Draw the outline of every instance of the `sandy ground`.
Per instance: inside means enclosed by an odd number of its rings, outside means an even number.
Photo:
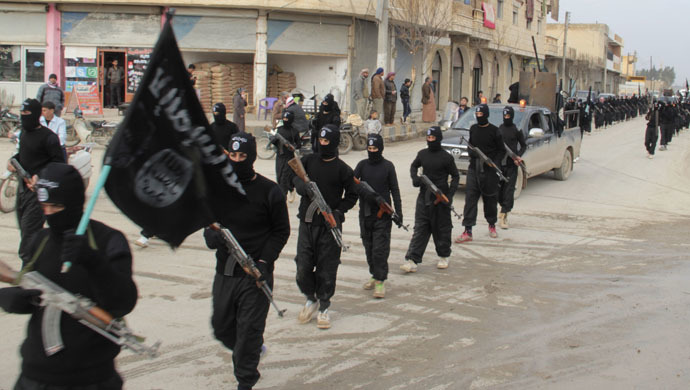
[[[686,389],[690,380],[690,293],[687,237],[690,232],[690,135],[683,134],[653,160],[647,160],[643,146],[644,122],[639,119],[584,137],[581,157],[568,181],[554,181],[550,173],[530,180],[510,217],[511,230],[499,232],[499,240],[489,239],[483,219],[475,229],[475,241],[467,245],[454,245],[449,270],[437,271],[432,244],[418,273],[404,276],[399,269],[412,234],[394,228],[387,297],[376,301],[361,286],[369,276],[359,238],[356,208],[348,213],[344,234],[352,249],[343,255],[331,311],[332,329],[325,331],[295,321],[303,300],[294,282],[297,224],[295,203],[290,205],[292,235],[277,264],[275,294],[279,306],[289,309],[283,320],[271,309],[265,334],[269,352],[260,365],[262,376],[256,389],[524,389],[531,388],[558,389]],[[133,246],[140,301],[128,320],[133,329],[163,343],[160,357],[150,361],[124,351],[117,360],[128,389],[230,389],[237,385],[232,374],[231,354],[212,338],[209,320],[214,257],[198,232],[173,253],[161,240],[142,250]],[[27,317],[1,313],[3,336],[0,346],[0,389],[10,389],[19,371],[18,347],[23,337]],[[417,150],[425,146],[421,139],[387,146],[384,154],[397,165],[407,222],[411,222],[416,194],[407,170]],[[0,253],[15,266],[18,235],[14,214],[0,215]],[[139,231],[103,195],[94,217],[124,231],[134,241]],[[272,178],[274,161],[258,161],[258,172]],[[352,152],[343,158],[353,166],[366,155],[362,152]],[[0,151],[9,157],[12,146],[2,141]],[[455,207],[463,208],[463,192],[455,198]],[[456,219],[454,236],[462,231]]]

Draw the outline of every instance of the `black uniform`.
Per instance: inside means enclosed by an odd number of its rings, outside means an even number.
[[[338,104],[334,100],[333,95],[329,93],[325,96],[324,100],[321,104],[313,122],[313,127],[311,135],[312,150],[316,152],[319,148],[318,141],[319,134],[322,128],[327,125],[332,125],[339,128],[341,124],[340,111]]]
[[[508,178],[508,182],[503,182],[499,183],[499,188],[498,201],[501,206],[501,213],[507,213],[513,210],[514,199],[514,195],[519,166],[515,165],[514,161],[506,153],[503,157],[501,167],[503,175]],[[504,109],[504,122],[499,128],[504,143],[518,156],[522,156],[526,150],[526,145],[523,133],[513,124],[514,113],[513,109],[508,106]],[[505,115],[510,115],[510,120],[505,119]],[[520,147],[518,150],[518,143]]]
[[[662,102],[659,108],[659,118],[661,129],[661,140],[660,142],[661,146],[666,147],[672,141],[673,133],[674,114],[673,114],[671,105],[667,105]]]
[[[277,182],[284,194],[285,195],[294,188],[292,181],[292,171],[287,162],[294,157],[294,152],[281,144],[276,137],[272,142],[277,147],[276,166],[275,164]],[[290,112],[283,113],[283,126],[278,127],[277,132],[291,144],[295,149],[299,150],[301,145],[301,138],[299,132],[293,126],[294,115]]]
[[[654,155],[655,153],[656,144],[658,140],[657,108],[655,104],[655,108],[647,114],[646,119],[648,121],[645,133],[645,147],[647,151],[650,155]]]
[[[235,376],[239,384],[238,389],[251,389],[260,377],[258,368],[266,319],[270,304],[267,298],[257,286],[254,277],[247,275],[241,267],[229,255],[226,244],[219,232],[206,229],[204,235],[208,247],[216,250],[216,272],[212,288],[213,302],[213,313],[211,321],[215,337],[231,350]],[[222,211],[219,222],[222,226],[230,230],[247,254],[253,258],[268,284],[272,288],[274,263],[286,243],[290,233],[289,219],[285,198],[277,184],[253,171],[253,163],[256,157],[256,144],[253,136],[242,132],[231,139],[231,152],[243,152],[248,154],[247,160],[238,163],[231,161],[247,196],[227,202],[227,208]]]
[[[47,216],[49,228],[40,230],[26,249],[35,261],[25,266],[32,271],[36,271],[72,293],[88,298],[115,318],[124,316],[133,309],[137,300],[137,289],[132,278],[132,257],[127,241],[122,233],[94,220],[90,221],[85,235],[79,236],[67,232],[77,226],[81,217],[84,200],[84,190],[82,178],[75,168],[66,164],[51,163],[39,174],[41,179],[37,187],[42,201],[65,205],[64,210]],[[123,382],[116,370],[114,361],[121,347],[85,326],[67,314],[61,314],[60,332],[65,348],[51,356],[46,356],[41,330],[44,311],[43,307],[32,305],[26,295],[38,290],[23,290],[18,287],[0,289],[0,305],[7,311],[18,313],[31,314],[27,330],[27,336],[21,347],[22,371],[15,388],[21,390],[79,388],[101,390],[121,389]],[[71,259],[72,265],[68,272],[61,273],[62,259]]]
[[[216,137],[217,142],[225,149],[229,149],[229,142],[232,136],[238,133],[239,129],[237,125],[226,118],[226,108],[223,103],[216,103],[213,107],[214,122],[211,124],[211,128]]]
[[[295,175],[293,182],[298,193],[302,196],[300,204],[298,217],[300,221],[297,252],[295,259],[297,267],[296,281],[301,292],[312,302],[319,302],[319,311],[324,312],[330,305],[330,298],[334,295],[336,283],[337,270],[340,263],[341,248],[337,245],[330,231],[330,227],[316,208],[310,208],[312,202],[301,179]],[[315,182],[326,202],[332,210],[337,223],[337,228],[341,229],[345,218],[344,214],[355,205],[357,198],[352,169],[344,162],[337,157],[337,149],[340,136],[339,129],[332,125],[328,125],[320,131],[320,137],[330,140],[329,146],[320,146],[318,153],[305,156],[301,160],[310,179]]]
[[[498,178],[494,170],[481,161],[474,153],[470,151],[470,162],[467,175],[465,194],[464,217],[462,224],[466,229],[476,225],[478,200],[481,196],[483,201],[484,215],[489,225],[495,225],[497,220]],[[470,127],[470,144],[479,149],[499,167],[505,152],[501,133],[496,126],[488,122],[488,107],[484,106],[484,116],[481,122]],[[477,106],[476,111],[483,110],[482,106]],[[482,126],[484,120],[486,124]]]
[[[447,197],[451,204],[459,182],[459,174],[453,158],[450,154],[441,148],[442,133],[439,127],[435,126],[427,130],[427,135],[432,135],[436,137],[436,141],[428,142],[428,147],[420,151],[411,165],[410,172],[412,178],[413,186],[421,188],[416,201],[415,218],[413,235],[405,258],[417,264],[421,263],[430,236],[433,238],[437,255],[442,258],[448,258],[451,253],[451,243],[452,225],[449,206],[440,203],[434,205],[435,197],[431,191],[423,185],[422,181],[418,174],[418,168],[422,168],[423,172]],[[449,175],[451,179],[449,186],[448,181]]]
[[[366,255],[370,273],[376,281],[386,281],[388,272],[388,260],[390,248],[392,221],[390,215],[385,213],[378,218],[377,214],[379,209],[377,197],[381,196],[386,203],[391,204],[391,195],[396,213],[402,218],[402,207],[400,193],[394,164],[382,157],[383,145],[383,138],[377,134],[368,135],[367,145],[378,146],[379,152],[368,152],[368,158],[359,162],[354,171],[354,176],[370,185],[376,192],[375,196],[360,191],[360,206],[359,217],[361,236]]]
[[[42,108],[36,99],[27,99],[22,105],[21,111],[30,111],[31,115],[22,115],[21,118],[23,130],[20,135],[19,144],[19,153],[14,157],[31,176],[35,175],[50,162],[65,162],[63,152],[57,135],[50,129],[40,125],[39,120]],[[33,235],[43,227],[45,219],[35,193],[27,188],[22,180],[20,180],[17,201],[16,213],[21,234],[21,240],[18,252],[21,259],[25,263],[29,260],[28,247]]]

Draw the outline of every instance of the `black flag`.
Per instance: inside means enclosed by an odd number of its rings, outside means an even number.
[[[107,193],[115,205],[133,221],[146,231],[164,240],[174,247],[179,246],[188,235],[214,222],[223,203],[231,202],[233,197],[244,196],[244,191],[221,147],[217,144],[191,82],[173,33],[169,14],[136,94],[107,150],[104,164],[112,167],[105,186]]]

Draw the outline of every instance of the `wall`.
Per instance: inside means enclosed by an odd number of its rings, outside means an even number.
[[[338,87],[341,95],[339,99],[337,94],[333,92],[338,103],[342,106],[343,96],[346,85],[347,58],[318,56],[307,56],[276,54],[268,54],[268,69],[270,70],[274,64],[278,65],[286,72],[291,72],[295,73],[297,85],[297,89],[301,90],[307,99],[312,96],[314,86],[316,89],[316,93],[322,98],[331,91],[332,87]]]
[[[395,82],[398,93],[406,78],[410,78],[413,65],[416,70],[416,79],[410,94],[410,105],[413,110],[417,110],[422,108],[421,99],[421,87],[424,81],[422,75],[422,55],[419,51],[416,55],[412,55],[402,41],[396,39],[395,46],[395,51],[397,54],[394,61],[395,65],[394,70],[396,74]],[[396,113],[401,116],[403,108],[401,100],[398,98],[396,106]]]

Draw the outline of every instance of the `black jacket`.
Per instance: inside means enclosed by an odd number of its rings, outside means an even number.
[[[217,141],[221,146],[227,150],[229,150],[229,144],[231,139],[233,135],[239,132],[239,129],[235,123],[226,119],[226,120],[221,123],[217,121],[211,124],[211,129],[215,135]]]
[[[394,209],[397,214],[402,215],[402,208],[400,192],[395,167],[389,160],[384,159],[373,164],[368,158],[359,162],[354,171],[354,176],[361,180],[366,182],[390,205],[392,196]],[[379,206],[375,200],[368,197],[364,193],[360,193],[360,216],[368,216],[378,211]]]
[[[500,130],[494,125],[490,123],[485,127],[482,127],[477,124],[472,125],[470,129],[470,136],[469,141],[474,147],[478,148],[490,159],[497,165],[499,165],[505,153],[504,143]],[[469,169],[476,169],[476,161],[480,159],[470,151],[471,160],[470,161]],[[485,169],[489,169],[488,166],[484,166]]]
[[[459,174],[453,158],[449,153],[444,150],[432,151],[427,148],[419,151],[415,159],[411,165],[410,172],[414,187],[420,187],[420,194],[424,194],[427,189],[423,186],[420,178],[418,175],[418,170],[421,166],[423,173],[452,201],[453,197],[458,187],[459,181]],[[450,186],[448,182],[449,175],[451,179]]]
[[[20,135],[19,140],[19,153],[14,156],[22,166],[31,176],[39,173],[41,169],[51,162],[56,162],[65,163],[64,157],[58,136],[51,130],[44,126],[40,126],[30,131],[23,130]]]
[[[62,262],[59,255],[62,250],[62,236],[54,233],[49,229],[44,229],[37,233],[29,249],[33,257],[44,238],[48,237],[45,246],[34,264],[33,269],[72,293],[86,297],[116,318],[123,316],[133,309],[137,300],[137,289],[132,277],[132,257],[127,240],[122,233],[99,222],[90,220],[89,228],[96,243],[98,259],[90,259],[97,267],[89,269],[78,263],[74,263],[68,273],[61,273]],[[27,336],[21,347],[22,365],[22,374],[31,379],[41,382],[57,385],[81,385],[97,383],[113,375],[115,371],[114,360],[120,351],[120,347],[77,321],[67,314],[62,314],[60,329],[64,346],[63,350],[51,356],[46,356],[41,333],[41,327],[44,309],[37,307],[32,313],[27,330]]]

